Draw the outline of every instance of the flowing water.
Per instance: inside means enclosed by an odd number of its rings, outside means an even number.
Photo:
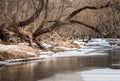
[[[84,56],[80,56],[66,57],[52,58],[41,60],[43,61],[28,62],[21,64],[10,65],[6,66],[0,67],[0,81],[84,81],[82,76],[81,73],[81,72],[86,71],[97,69],[111,68],[114,69],[120,69],[120,66],[117,64],[120,64],[120,51],[118,50],[114,50],[116,51],[105,51],[109,54],[108,55]],[[79,74],[74,74],[74,72],[79,72]],[[96,81],[98,81],[97,79]]]

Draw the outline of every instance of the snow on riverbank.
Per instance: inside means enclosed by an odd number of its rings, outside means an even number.
[[[76,41],[76,40],[73,42],[77,44],[81,47],[79,48],[71,48],[63,46],[59,46],[53,47],[54,48],[49,51],[44,51],[35,49],[31,47],[27,46],[27,43],[21,43],[18,45],[4,45],[0,44],[0,50],[1,54],[0,55],[1,59],[3,59],[7,60],[6,62],[27,61],[32,60],[45,58],[58,57],[65,57],[80,56],[89,56],[102,55],[106,55],[108,54],[104,51],[108,50],[117,49],[115,48],[119,49],[119,46],[113,46],[109,45],[108,41],[105,39],[93,39],[95,40],[87,43],[80,41]],[[49,44],[43,42],[43,45],[47,48],[51,48],[52,46],[53,45]],[[0,64],[4,63],[3,64],[5,63],[3,62],[1,62]],[[3,57],[3,56],[7,56],[8,57]],[[13,59],[14,60],[9,60],[9,59]]]
[[[109,42],[105,39],[90,39],[92,40],[88,41],[87,45],[88,45],[101,46],[110,46]]]
[[[118,70],[106,68],[107,69],[96,69],[87,71],[83,71],[82,73],[83,81],[120,81],[120,72],[119,68]],[[81,72],[80,71],[80,73],[81,73]]]
[[[81,48],[77,49],[72,48],[74,49],[68,48],[66,48],[61,46],[60,48],[64,48],[65,49],[69,51],[62,52],[58,52],[50,56],[44,55],[40,57],[42,57],[46,58],[53,57],[64,57],[79,56],[88,56],[103,55],[107,55],[109,54],[105,53],[106,50],[119,49],[120,47],[118,46],[113,46],[109,44],[108,39],[104,39],[100,38],[101,39],[93,39],[91,40],[87,43],[83,42],[80,40],[76,41],[78,40],[76,40],[73,42],[77,44],[81,46],[79,47]]]
[[[109,54],[104,51],[109,50],[111,49],[107,48],[109,49],[103,49],[105,48],[101,49],[100,47],[98,48],[99,47],[94,48],[96,47],[93,48],[88,46],[85,46],[79,49],[75,49],[70,51],[60,52],[54,54],[49,56],[47,55],[41,55],[41,57],[45,58],[49,58],[53,57],[51,58],[56,57],[66,57],[79,56],[90,56],[103,55],[107,55]]]
[[[119,46],[120,44],[120,39],[114,39],[110,38],[106,39],[100,38],[94,38],[96,39],[92,39],[88,41],[87,45],[96,46]]]
[[[73,51],[61,52],[54,54],[53,57],[65,57],[78,56],[89,56],[102,55],[107,55],[107,53],[101,53],[97,51],[96,51],[93,49],[88,49],[90,50],[82,51]]]

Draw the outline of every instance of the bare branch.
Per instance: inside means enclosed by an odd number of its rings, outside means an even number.
[[[18,23],[18,27],[25,26],[31,24],[33,21],[34,23],[34,20],[38,18],[44,7],[44,0],[39,0],[41,1],[41,5],[39,9],[37,9],[35,13],[28,19],[24,21],[22,21]]]
[[[74,20],[70,20],[70,19],[82,11],[87,10],[85,9],[89,9],[96,10],[106,8],[113,6],[119,3],[120,2],[116,2],[114,3],[109,2],[105,5],[103,5],[99,7],[90,6],[86,6],[82,8],[80,8],[74,11],[66,18],[59,21],[57,20],[49,21],[48,19],[48,22],[54,22],[54,24],[53,24],[49,27],[39,31],[40,32],[36,32],[40,34],[37,34],[32,35],[36,38],[38,36],[48,32],[52,32],[55,28],[60,27],[62,25],[69,24],[70,23],[74,23],[83,25],[99,33],[103,35],[105,35],[105,34],[101,32],[97,29],[96,30],[94,26],[91,26],[82,22]]]
[[[82,8],[80,8],[72,12],[66,19],[67,20],[71,19],[71,18],[80,13],[80,12],[85,10],[88,9],[96,10],[105,8],[113,6],[119,3],[120,2],[111,3],[109,2],[105,5],[103,5],[99,7],[91,6],[86,6]]]
[[[84,26],[100,34],[106,36],[107,34],[106,33],[108,32],[102,32],[98,30],[98,26],[101,25],[99,24],[96,26],[92,26],[80,21],[74,20],[70,20],[71,23],[83,25]],[[100,23],[102,24],[107,22],[107,21],[105,22]]]

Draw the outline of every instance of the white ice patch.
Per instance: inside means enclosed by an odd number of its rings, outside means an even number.
[[[52,47],[52,45],[42,42],[43,46],[45,46],[47,48]]]
[[[110,66],[120,66],[120,64],[113,64]]]
[[[120,81],[120,70],[111,69],[105,68],[107,69],[96,69],[88,71],[83,71],[82,73],[83,81]]]
[[[48,51],[46,52],[42,52],[39,54],[44,55],[54,54],[54,52]]]
[[[87,45],[98,46],[96,45],[105,46],[110,46],[109,42],[105,39],[91,39],[90,42],[89,40]]]
[[[25,42],[17,44],[20,45],[25,45],[29,46],[29,43]]]
[[[83,52],[77,51],[73,51],[61,52],[55,54],[51,57],[65,57],[78,56],[88,56],[101,55],[107,55],[107,53],[100,53],[96,51],[97,52],[91,52],[87,50],[88,51],[81,51]],[[91,50],[92,50],[92,49],[91,48]]]
[[[35,55],[35,53],[31,52],[27,52],[27,54],[31,55]]]
[[[75,40],[74,43],[81,44],[85,44],[87,43]]]
[[[70,50],[75,50],[79,48],[70,48],[62,46],[58,46],[60,47],[56,47],[54,48],[59,48],[64,49],[69,51]]]
[[[48,52],[43,52],[40,54],[44,55],[45,58],[52,57],[66,57],[79,56],[90,56],[103,55],[107,55],[109,54],[105,52],[105,50],[109,50],[109,48],[105,49],[101,49],[101,48],[102,47],[98,46],[93,47],[95,46],[90,47],[92,46],[88,47],[90,46],[85,46],[79,49],[76,49],[70,50],[72,48],[69,48],[69,50],[70,51],[60,52],[54,54],[53,52],[53,54],[49,56],[46,54],[51,54]],[[64,48],[66,47],[61,47]],[[68,48],[67,47],[67,49],[68,49]]]

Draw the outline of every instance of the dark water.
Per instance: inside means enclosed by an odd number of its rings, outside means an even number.
[[[86,56],[74,57],[58,58],[46,59],[42,61],[33,62],[29,62],[22,64],[11,65],[2,67],[0,67],[0,81],[41,81],[43,79],[51,77],[57,74],[58,73],[70,72],[79,71],[84,71],[97,68],[109,68],[118,69],[120,68],[119,66],[111,65],[114,64],[120,64],[120,51],[108,51],[108,55],[91,56]],[[79,81],[81,81],[80,79]]]

